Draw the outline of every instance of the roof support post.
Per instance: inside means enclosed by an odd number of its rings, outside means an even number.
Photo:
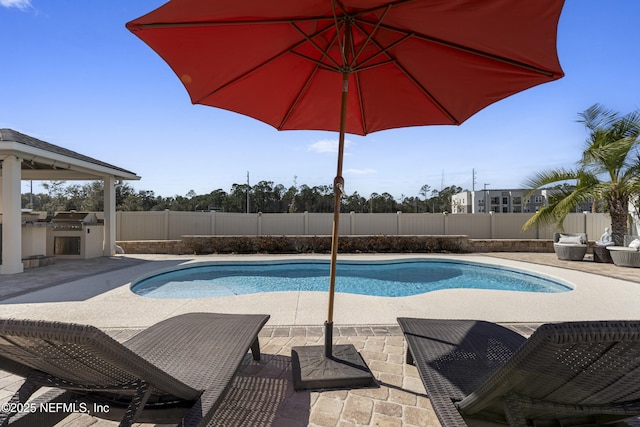
[[[115,254],[116,244],[116,214],[115,210],[116,206],[116,186],[119,185],[114,176],[107,176],[104,179],[104,227],[103,254],[105,256],[112,256]]]
[[[2,160],[1,179],[2,183],[0,196],[2,199],[1,207],[2,205],[2,263],[0,266],[0,274],[14,274],[24,272],[24,267],[22,261],[22,235],[21,212],[21,159],[14,155],[9,155]]]

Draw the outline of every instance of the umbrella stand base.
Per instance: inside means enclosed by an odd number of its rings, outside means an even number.
[[[292,365],[294,390],[326,389],[370,387],[377,386],[373,376],[366,363],[353,345],[335,345],[331,356],[325,356],[325,346],[304,346],[292,348]]]

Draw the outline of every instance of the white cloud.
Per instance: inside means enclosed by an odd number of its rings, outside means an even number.
[[[364,175],[373,174],[377,172],[375,169],[368,168],[366,169],[348,169],[344,171],[344,174],[355,175]]]
[[[320,140],[308,146],[308,151],[311,151],[319,153],[338,153],[338,140]],[[345,148],[349,147],[351,141],[345,139]]]
[[[3,6],[8,8],[13,7],[20,9],[25,10],[31,7],[31,0],[0,0],[0,6]]]

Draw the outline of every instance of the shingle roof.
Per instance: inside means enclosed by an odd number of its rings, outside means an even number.
[[[11,129],[3,128],[5,129],[0,129],[0,141],[12,141],[31,147],[43,150],[49,152],[79,160],[100,166],[123,172],[128,174],[135,175],[133,172],[81,154],[53,144],[34,138]]]

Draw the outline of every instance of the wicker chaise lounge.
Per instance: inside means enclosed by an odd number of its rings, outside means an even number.
[[[479,321],[435,320],[408,318],[397,318],[408,344],[407,363],[415,363],[429,398],[443,427],[464,425],[474,420],[486,420],[518,426],[536,425],[547,426],[584,424],[597,425],[640,415],[640,322],[613,321],[609,322],[577,322],[541,325],[528,340],[513,331],[493,323]]]
[[[17,425],[52,425],[69,414],[61,413],[61,407],[57,407],[55,413],[44,413],[39,406],[26,406],[35,409],[24,410],[27,399],[40,387],[55,387],[39,398],[37,405],[45,401],[67,403],[65,410],[87,412],[97,417],[120,421],[121,425],[129,425],[133,422],[172,423],[188,426],[206,425],[228,388],[250,347],[255,361],[260,359],[258,334],[268,319],[269,315],[256,315],[192,313],[169,318],[148,328],[121,344],[93,326],[41,321],[0,320],[0,369],[25,377],[25,381],[4,409],[23,409],[19,414],[0,412],[0,426],[9,419]]]

